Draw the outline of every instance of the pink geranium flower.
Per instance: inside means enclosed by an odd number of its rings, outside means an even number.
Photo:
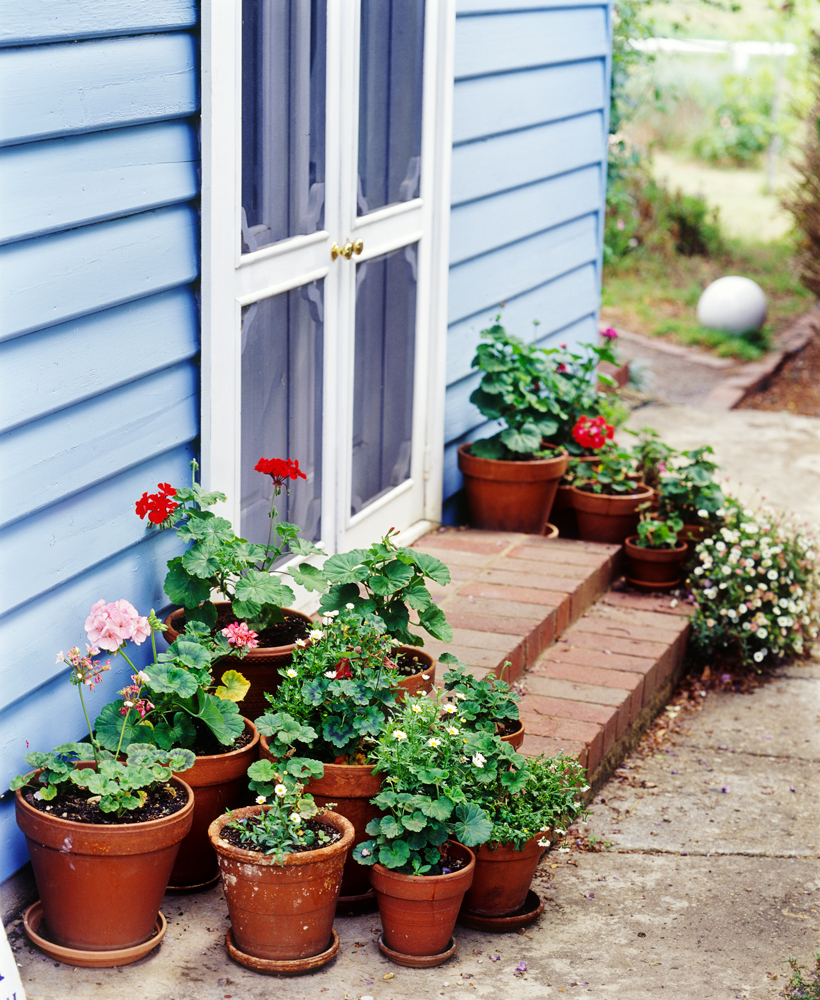
[[[139,645],[152,633],[147,617],[140,616],[134,607],[124,599],[107,605],[102,598],[92,606],[91,611],[85,623],[85,628],[89,641],[95,645],[112,652],[117,652],[129,639]]]
[[[222,629],[221,634],[227,638],[229,643],[240,649],[244,648],[250,650],[259,646],[257,633],[249,629],[246,623],[242,622],[235,622]]]

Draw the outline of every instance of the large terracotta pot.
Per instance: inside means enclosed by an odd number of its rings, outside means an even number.
[[[485,917],[503,917],[516,913],[524,904],[539,861],[545,849],[538,844],[539,837],[530,840],[522,850],[514,850],[510,844],[495,845],[495,850],[485,843],[475,850],[476,864],[473,881],[462,902],[462,912]]]
[[[334,844],[309,851],[285,855],[280,865],[270,856],[236,847],[220,838],[221,829],[231,818],[224,815],[214,820],[209,829],[210,841],[218,856],[222,882],[231,922],[231,933],[237,949],[245,955],[276,962],[306,959],[327,951],[332,937],[332,925],[341,883],[343,866],[354,839],[353,827],[347,819],[333,812],[327,812],[320,819],[342,832],[342,839]],[[232,814],[236,818],[257,815],[269,809],[265,804],[238,809]]]
[[[368,801],[382,791],[382,775],[373,773],[373,765],[350,765],[325,763],[323,778],[312,779],[305,785],[305,791],[313,795],[319,805],[334,804],[334,811],[345,818],[352,824],[354,832],[353,846],[369,838],[365,829],[371,819],[381,815],[381,811]],[[369,870],[357,863],[350,856],[345,864],[341,890],[341,905],[353,906],[370,891]],[[276,762],[270,752],[267,737],[260,736],[260,758]]]
[[[581,540],[618,544],[622,544],[626,538],[636,532],[640,516],[639,507],[651,499],[652,491],[643,484],[636,484],[635,493],[612,495],[593,493],[573,486],[573,501]]]
[[[417,876],[401,874],[376,863],[371,869],[371,882],[376,892],[383,930],[382,939],[384,954],[401,964],[432,966],[446,960],[453,952],[451,937],[463,898],[472,883],[475,866],[475,857],[470,849],[450,841],[447,848],[448,856],[469,859],[467,866],[457,871],[442,875]]]
[[[266,692],[274,693],[280,682],[279,670],[290,665],[294,648],[294,643],[272,647],[258,647],[249,651],[241,660],[230,657],[216,663],[217,673],[220,666],[239,671],[252,685],[243,700],[238,703],[240,714],[253,721],[270,709],[269,703],[264,696]],[[164,623],[167,627],[164,636],[169,643],[173,642],[180,634],[175,627],[184,616],[184,609],[177,609],[166,618]],[[313,623],[309,617],[294,609],[282,609],[287,620],[300,620],[308,629]],[[214,602],[218,613],[230,610],[230,602]]]
[[[634,535],[624,541],[625,549],[628,560],[627,582],[641,590],[670,590],[681,582],[682,566],[688,555],[688,544],[683,541],[673,549],[654,549],[641,547],[635,544],[638,536]]]
[[[62,948],[84,953],[120,952],[134,949],[150,939],[155,930],[161,901],[179,846],[192,824],[195,796],[185,781],[177,777],[171,783],[187,801],[182,809],[166,817],[142,823],[112,824],[88,824],[72,821],[36,810],[23,798],[23,788],[15,792],[16,820],[26,839],[50,941]],[[80,953],[75,960],[61,953],[60,958],[70,964],[88,965],[125,964],[142,955],[127,956],[114,962],[90,961]]]
[[[548,521],[559,482],[566,469],[568,460],[566,452],[561,451],[555,458],[517,461],[506,461],[480,458],[469,453],[470,443],[458,447],[458,466],[463,476],[471,526],[480,529],[523,532],[533,534],[542,534]]]
[[[186,780],[194,790],[195,800],[191,828],[182,843],[168,883],[168,888],[173,891],[185,891],[205,887],[218,878],[217,860],[208,838],[208,829],[214,819],[240,803],[246,787],[245,781],[247,769],[257,758],[259,734],[252,722],[244,718],[246,730],[252,732],[252,741],[242,748],[221,754],[197,757],[192,768],[184,772]]]

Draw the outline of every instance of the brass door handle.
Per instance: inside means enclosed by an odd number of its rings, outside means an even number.
[[[331,247],[331,256],[334,261],[341,254],[348,260],[352,257],[353,253],[360,255],[363,250],[363,241],[359,239],[354,242],[348,241],[341,248],[335,241]]]

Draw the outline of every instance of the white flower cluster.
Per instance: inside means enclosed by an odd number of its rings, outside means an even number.
[[[730,503],[726,511],[726,522],[713,537],[704,539],[697,547],[698,562],[690,582],[698,606],[693,624],[703,646],[738,646],[745,662],[762,663],[766,658],[804,653],[818,633],[820,577],[815,561],[816,544],[810,536],[770,510],[755,512]]]

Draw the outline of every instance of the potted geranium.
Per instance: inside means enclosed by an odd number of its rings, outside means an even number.
[[[624,544],[628,563],[627,582],[642,590],[670,590],[681,582],[683,564],[687,556],[687,543],[679,540],[683,524],[679,518],[672,517],[665,520],[643,513],[641,517],[636,535],[626,538]]]
[[[725,497],[714,477],[719,467],[712,459],[713,449],[707,445],[696,449],[682,452],[672,466],[665,468],[659,480],[659,512],[661,516],[676,516],[682,521],[681,540],[690,543],[690,550],[694,550],[694,544],[713,532],[722,522]]]
[[[152,744],[162,748],[182,747],[192,750],[196,757],[185,778],[195,790],[195,806],[191,827],[181,847],[169,883],[175,889],[189,889],[209,884],[218,876],[216,860],[206,837],[211,820],[238,801],[249,762],[255,757],[258,734],[252,722],[240,716],[238,705],[249,685],[242,674],[232,669],[223,671],[218,685],[213,676],[214,665],[231,657],[241,657],[256,642],[255,633],[235,624],[214,635],[201,623],[193,620],[164,653],[157,653],[154,634],[164,628],[152,614],[147,620],[153,649],[154,662],[137,671],[122,647],[117,647],[118,606],[100,601],[93,607],[86,623],[90,640],[122,654],[134,671],[131,684],[120,692],[120,698],[105,705],[95,721],[95,731],[101,746],[116,754],[135,743]]]
[[[452,631],[443,612],[434,602],[425,581],[431,580],[445,587],[450,581],[450,571],[442,561],[427,553],[395,545],[396,529],[390,529],[384,537],[366,549],[355,549],[326,558],[321,568],[305,562],[291,569],[291,575],[299,585],[321,594],[320,610],[326,614],[344,609],[350,603],[359,615],[375,614],[382,620],[389,635],[406,647],[423,646],[423,638],[412,630],[411,614],[415,613],[418,627],[440,641],[452,641]],[[434,664],[432,658],[417,651],[398,649],[396,658],[399,671],[405,674],[418,674],[420,666],[434,677]]]
[[[209,837],[218,857],[231,924],[225,940],[230,957],[256,971],[271,974],[305,973],[328,963],[339,950],[339,939],[332,927],[346,857],[355,837],[353,827],[343,816],[319,807],[310,794],[305,792],[304,779],[316,771],[308,763],[291,758],[278,767],[266,759],[249,767],[250,786],[257,794],[256,805],[219,816],[210,826]]]
[[[372,801],[384,815],[371,820],[366,829],[371,838],[355,847],[354,856],[359,863],[371,867],[371,882],[376,892],[383,930],[378,946],[393,962],[414,967],[432,967],[445,961],[457,950],[452,934],[461,901],[471,883],[475,862],[470,847],[487,841],[493,828],[487,812],[471,800],[465,790],[472,782],[469,772],[479,773],[488,783],[516,752],[489,732],[471,732],[459,715],[456,705],[440,697],[408,697],[385,729],[375,748],[376,768],[385,777],[385,789]]]
[[[525,733],[524,723],[520,720],[518,703],[521,698],[506,682],[490,674],[478,679],[453,654],[444,653],[439,660],[451,667],[444,675],[444,690],[455,704],[460,717],[470,724],[471,729],[494,733],[517,750],[522,745]]]
[[[271,569],[287,548],[294,554],[307,555],[317,551],[311,542],[299,538],[299,527],[278,520],[275,501],[291,479],[305,478],[295,460],[261,458],[254,469],[271,477],[273,484],[270,512],[270,532],[265,545],[251,543],[235,534],[230,522],[208,509],[226,499],[223,493],[205,490],[196,481],[197,462],[191,462],[193,474],[191,487],[176,487],[160,482],[157,494],[144,493],[136,505],[136,513],[161,529],[175,528],[178,537],[189,546],[183,555],[170,560],[163,588],[172,603],[182,606],[166,619],[168,638],[173,641],[189,622],[199,621],[215,632],[231,625],[245,624],[256,633],[257,641],[249,652],[245,672],[251,686],[240,710],[252,720],[265,709],[263,693],[277,676],[276,668],[288,664],[295,639],[305,636],[310,626],[310,618],[286,606],[294,601],[294,593]]]
[[[173,773],[188,770],[195,759],[192,751],[137,744],[126,747],[125,760],[104,748],[92,732],[89,742],[65,743],[48,752],[31,752],[24,759],[35,771],[13,778],[17,822],[25,835],[41,899],[24,913],[24,926],[29,937],[50,956],[70,964],[100,966],[124,965],[143,957],[163,939],[166,923],[158,909],[181,842],[191,827],[194,803],[192,789]],[[87,722],[83,688],[93,690],[111,664],[93,660],[100,652],[99,645],[88,645],[85,655],[76,646],[57,659],[71,665],[70,680],[78,689]],[[115,652],[129,640],[139,644],[146,639],[152,625],[125,600],[116,601],[116,632],[100,638],[116,643]],[[123,713],[117,747],[123,746],[133,707]],[[48,928],[48,938],[41,933],[43,920]]]
[[[579,419],[573,431],[574,439],[589,453],[572,461],[575,478],[572,495],[580,536],[584,540],[622,544],[627,536],[635,533],[639,518],[639,508],[651,499],[652,491],[637,480],[633,456],[610,443],[615,429],[602,417],[592,418],[583,414]]]
[[[357,839],[364,839],[366,825],[379,811],[369,802],[382,788],[382,777],[374,773],[373,747],[384,730],[391,710],[396,706],[400,679],[392,659],[396,641],[386,634],[383,622],[375,615],[359,616],[352,604],[337,612],[330,610],[306,641],[298,640],[291,666],[282,670],[282,679],[275,696],[269,695],[270,710],[258,718],[262,755],[278,762],[294,755],[323,763],[323,776],[311,780],[307,786],[319,804],[334,803],[334,809],[353,823]],[[340,906],[350,911],[373,901],[366,871],[351,861],[345,867]]]
[[[473,882],[464,899],[458,921],[481,930],[504,931],[515,930],[533,921],[544,906],[530,887],[539,860],[556,835],[560,836],[583,811],[582,794],[590,789],[585,783],[585,771],[578,762],[561,754],[554,757],[525,758],[517,756],[489,782],[473,780],[466,790],[470,799],[490,815],[492,830],[487,842],[475,848],[476,866]]]
[[[545,444],[559,429],[564,413],[562,396],[565,385],[557,366],[543,348],[511,335],[498,322],[480,333],[486,343],[480,343],[471,365],[483,373],[480,384],[469,399],[489,421],[503,421],[505,426],[492,436],[462,445],[458,448],[458,464],[463,476],[471,525],[480,528],[542,534],[546,528],[559,481],[566,468],[566,454],[564,449]]]

